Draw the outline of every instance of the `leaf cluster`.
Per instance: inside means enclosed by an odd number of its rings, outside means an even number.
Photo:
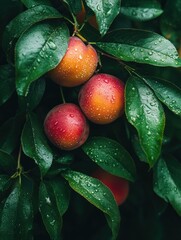
[[[81,210],[75,192],[84,198],[104,215],[107,222],[104,226],[100,226],[104,231],[97,230],[97,236],[91,235],[90,239],[118,239],[120,225],[120,212],[131,216],[130,211],[126,208],[126,204],[138,218],[142,212],[142,203],[147,201],[148,196],[155,201],[155,206],[151,202],[153,222],[160,222],[155,228],[159,237],[162,230],[160,221],[156,215],[161,211],[163,215],[170,204],[179,216],[181,216],[181,161],[179,152],[181,147],[181,126],[180,122],[181,112],[181,60],[179,56],[181,50],[180,1],[160,0],[121,0],[60,0],[25,0],[17,1],[3,0],[0,12],[0,37],[2,53],[0,57],[0,197],[0,239],[30,239],[41,236],[41,231],[45,229],[50,240],[67,239],[65,235],[71,230],[64,230],[63,220],[69,212],[77,214],[88,219],[90,215],[85,214],[89,207],[81,206],[85,215],[81,215]],[[65,101],[77,103],[79,87],[61,89],[49,79],[48,72],[57,66],[67,51],[69,37],[75,35],[94,46],[99,55],[99,65],[97,71],[115,75],[125,82],[125,115],[110,125],[99,126],[90,122],[90,136],[86,143],[79,149],[68,152],[57,149],[48,141],[43,130],[43,121],[48,111],[54,106],[62,102],[61,95],[63,89]],[[110,190],[98,180],[90,176],[92,171],[99,167],[112,174],[130,180],[131,191],[128,201],[125,205],[125,212],[117,206],[114,198]],[[84,21],[80,23],[77,19],[77,15],[82,9],[83,3],[86,10]],[[97,19],[97,29],[90,25],[89,20],[92,15]],[[41,222],[40,230],[35,227],[37,222]],[[141,196],[147,194],[141,203]],[[152,239],[162,239],[154,235]],[[161,200],[161,207],[156,206]],[[146,229],[143,235],[147,236]],[[142,188],[145,183],[149,185]],[[67,216],[68,225],[70,220]]]

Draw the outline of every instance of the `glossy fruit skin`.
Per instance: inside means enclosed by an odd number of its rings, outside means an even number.
[[[88,119],[93,122],[97,124],[106,124],[110,123],[114,121],[122,115],[124,111],[124,84],[121,80],[114,76],[107,74],[102,73],[93,76],[88,82],[84,84],[79,93],[79,104],[82,110]]]
[[[45,133],[50,141],[57,147],[63,150],[71,150],[75,149],[79,147],[87,140],[89,133],[89,126],[82,112],[78,106],[72,103],[65,103],[56,106],[51,110],[49,112],[46,117],[44,121],[44,129]]]
[[[114,197],[116,201],[118,206],[119,206],[124,203],[128,196],[129,192],[129,183],[127,180],[120,177],[115,176],[101,169],[97,169],[92,173],[92,177],[96,178],[98,179],[110,189],[113,194]]]
[[[58,84],[62,86],[68,87],[72,87],[80,85],[87,81],[93,74],[95,71],[97,66],[98,60],[98,56],[96,51],[90,44],[86,45],[85,45],[83,41],[77,37],[70,37],[67,50],[64,56],[58,65],[52,70],[49,73],[50,78]]]

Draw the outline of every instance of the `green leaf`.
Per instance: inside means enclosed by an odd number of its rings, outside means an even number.
[[[41,23],[32,27],[21,36],[18,41],[16,47],[16,86],[18,95],[28,95],[29,87],[32,82],[36,80],[44,74],[55,67],[60,61],[64,55],[67,49],[68,43],[69,34],[67,26],[64,24],[55,24]]]
[[[49,233],[51,239],[54,240],[59,240],[60,238],[62,223],[62,219],[58,211],[57,207],[55,203],[55,197],[54,197],[46,184],[47,183],[41,182],[39,189],[39,208],[42,218],[44,224],[48,233]]]
[[[67,3],[72,13],[73,12],[75,14],[79,13],[82,9],[82,4],[81,0],[63,0],[64,3],[65,1],[66,5]]]
[[[133,160],[130,155],[124,148],[124,147],[114,140],[108,138],[102,137],[93,137],[89,139],[88,139],[86,143],[82,146],[82,148],[87,155],[88,155],[90,159],[100,166],[100,167],[114,175],[125,178],[131,181],[134,181],[136,176],[136,169]]]
[[[19,199],[20,193],[20,188],[19,184],[16,184],[14,188],[7,198],[4,205],[1,213],[0,222],[0,239],[4,239],[4,236],[6,236],[6,240],[14,240],[15,238],[16,231],[17,227],[17,212]]]
[[[181,216],[181,182],[180,178],[181,174],[181,164],[175,158],[171,157],[167,157],[166,159],[163,158],[159,159],[158,163],[155,165],[154,170],[154,190],[156,194],[162,198],[167,202],[169,202],[179,215]]]
[[[14,44],[21,34],[34,24],[43,20],[47,19],[62,18],[62,15],[54,8],[48,6],[40,5],[41,6],[36,6],[23,12],[15,17],[7,26],[4,33],[2,42],[5,53],[9,56],[13,55],[13,52]]]
[[[21,1],[27,8],[31,8],[39,5],[43,5],[52,6],[52,4],[50,0],[21,0]]]
[[[163,13],[163,11],[159,2],[155,0],[146,0],[148,1],[142,0],[132,0],[126,1],[128,0],[122,0],[121,9],[121,13],[126,16],[133,20],[140,21],[145,21],[153,19],[159,16]]]
[[[62,173],[62,174],[69,183],[69,184],[73,190],[74,190],[103,212],[106,216],[110,229],[111,227],[112,233],[112,240],[116,240],[117,239],[118,231],[119,231],[120,219],[119,210],[112,194],[110,190],[102,183],[97,179],[88,176],[82,173],[74,171],[69,170]]]
[[[7,175],[2,175],[1,173],[0,178],[0,193],[4,192],[6,190],[10,187],[11,183],[11,180],[9,176]]]
[[[15,173],[16,169],[16,162],[12,155],[9,154],[1,150],[0,151],[0,170],[1,170],[6,173],[12,173],[14,171]]]
[[[92,9],[96,16],[96,18],[99,28],[101,35],[104,35],[107,31],[115,18],[119,13],[120,11],[120,0],[101,0],[97,1],[93,0],[86,0],[86,3],[89,8]]]
[[[19,224],[19,239],[23,240],[34,239],[32,238],[33,222],[33,182],[25,177],[22,177],[21,180],[21,189],[18,206],[18,211],[17,220]]]
[[[10,98],[13,93],[15,89],[15,80],[14,69],[9,65],[1,65],[0,68],[0,105],[1,105],[7,101]]]
[[[164,12],[161,18],[160,25],[161,30],[163,35],[175,44],[180,44],[181,32],[181,23],[179,19],[181,14],[181,4],[180,0],[177,0],[173,1],[169,0],[168,2],[167,0],[164,10]]]
[[[181,61],[178,56],[178,52],[172,43],[160,35],[156,33],[148,31],[143,30],[131,29],[122,29],[116,30],[111,32],[104,37],[101,41],[96,43],[97,46],[104,51],[122,60],[126,61],[130,61],[140,63],[144,63],[162,67],[167,66],[177,67],[181,66]]]
[[[4,236],[6,236],[6,239],[9,240],[19,239],[23,240],[32,239],[32,235],[33,215],[32,194],[33,193],[32,182],[23,176],[21,179],[21,184],[17,181],[12,191],[9,195],[5,201],[3,208],[1,212],[0,223],[0,238],[4,240]]]
[[[144,76],[143,80],[152,88],[159,100],[163,102],[171,111],[180,116],[181,116],[181,89],[179,88],[175,85],[170,82],[166,81],[162,79],[157,78],[148,76]]]
[[[20,105],[22,110],[26,111],[28,108],[28,111],[32,111],[33,109],[37,107],[41,100],[44,94],[46,85],[45,79],[41,78],[31,84],[30,87],[28,94],[26,97],[22,96],[19,96],[19,105]]]
[[[17,114],[16,116],[8,119],[0,128],[1,137],[0,138],[0,149],[3,150],[8,153],[12,153],[13,151],[17,146],[18,145],[21,132],[24,120],[24,116],[20,115],[22,114]]]
[[[152,167],[157,160],[160,154],[162,143],[164,127],[165,127],[165,117],[163,109],[161,103],[157,99],[152,91],[140,78],[136,77],[130,77],[127,82],[126,86],[125,95],[126,99],[125,110],[128,121],[137,129],[139,137],[140,143],[147,157],[147,161]]]
[[[50,187],[51,187],[56,203],[60,216],[63,216],[64,214],[67,210],[69,205],[70,197],[70,192],[69,187],[65,181],[64,179],[56,178],[55,178],[48,182]]]
[[[53,156],[50,148],[47,143],[46,138],[43,131],[43,125],[39,120],[35,114],[31,113],[32,114],[28,114],[26,123],[25,124],[22,134],[21,141],[22,139],[22,148],[24,153],[29,157],[33,159],[39,167],[42,175],[45,175],[51,166],[53,158]]]
[[[140,161],[147,162],[147,158],[146,155],[143,150],[140,143],[139,138],[135,133],[132,137],[132,143],[134,150]]]

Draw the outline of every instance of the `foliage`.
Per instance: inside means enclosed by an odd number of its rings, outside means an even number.
[[[181,26],[180,20],[181,2],[177,0],[121,0],[83,0],[86,10],[86,15],[84,23],[78,23],[76,17],[82,8],[82,0],[20,0],[2,0],[0,13],[0,39],[1,43],[0,70],[0,220],[0,239],[38,239],[42,237],[46,239],[105,239],[134,239],[136,234],[142,239],[168,239],[173,238],[172,228],[176,239],[180,239],[181,229],[180,223],[181,209],[181,161],[179,151],[181,147],[181,89],[181,57]],[[81,148],[71,151],[62,151],[53,146],[47,139],[43,130],[43,120],[50,109],[62,102],[61,95],[62,90],[67,102],[78,103],[78,94],[80,87],[60,89],[58,85],[52,82],[49,77],[48,72],[56,66],[63,57],[67,49],[69,37],[75,35],[93,45],[99,55],[100,60],[97,72],[113,74],[125,82],[125,114],[113,123],[106,125],[97,125],[90,122],[90,135],[88,140]],[[118,207],[110,190],[98,180],[90,176],[92,172],[98,166],[113,174],[124,178],[130,181],[130,193],[127,201],[122,206]],[[98,30],[90,25],[88,20],[91,15],[96,15]]]

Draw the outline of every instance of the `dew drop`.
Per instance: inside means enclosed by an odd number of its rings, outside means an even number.
[[[109,83],[109,80],[108,79],[104,79],[105,84],[106,83]]]
[[[48,44],[49,48],[53,50],[54,50],[58,47],[56,45],[53,41],[49,41]]]

